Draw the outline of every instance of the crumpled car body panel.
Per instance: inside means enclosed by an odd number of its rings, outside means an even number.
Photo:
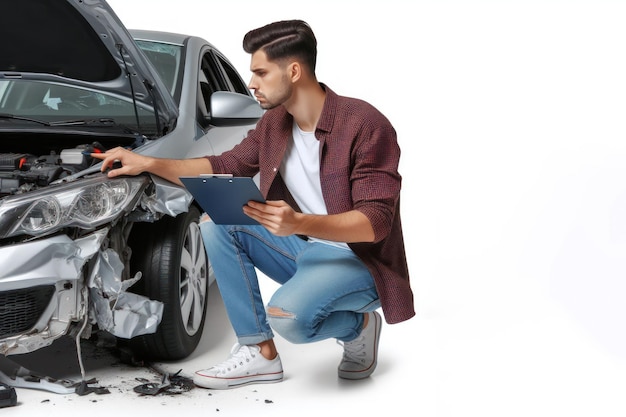
[[[80,320],[87,308],[84,289],[83,268],[85,264],[98,251],[107,230],[96,232],[83,238],[73,241],[67,236],[61,235],[0,248],[0,283],[3,288],[1,305],[10,307],[12,311],[4,311],[0,325],[0,352],[6,355],[13,354],[27,353],[49,345],[56,339],[65,334],[73,321]]]
[[[49,345],[59,337],[65,335],[73,322],[84,320],[119,337],[129,338],[142,334],[154,332],[160,321],[163,309],[162,303],[134,294],[127,294],[126,290],[137,280],[121,281],[123,265],[113,249],[101,250],[102,243],[108,232],[107,228],[73,241],[69,237],[61,235],[26,243],[0,248],[0,282],[4,289],[2,293],[3,305],[12,308],[4,309],[0,326],[0,353],[6,355],[27,353]],[[8,298],[19,298],[20,302],[11,302]],[[89,270],[89,280],[84,278]],[[92,267],[86,266],[92,260]],[[91,308],[91,315],[86,314]]]
[[[106,227],[73,241],[66,234],[0,247],[0,311],[0,353],[6,355],[28,353],[49,345],[56,339],[68,333],[71,324],[85,319],[89,313],[88,324],[97,324],[99,329],[108,331],[115,336],[128,339],[143,334],[153,333],[160,322],[163,311],[163,303],[126,291],[141,278],[140,274],[129,280],[122,280],[124,265],[114,248],[102,248],[110,228]],[[193,199],[187,191],[157,177],[152,177],[155,184],[155,193],[143,195],[140,205],[147,210],[138,215],[145,221],[153,221],[164,214],[174,217],[187,210]]]

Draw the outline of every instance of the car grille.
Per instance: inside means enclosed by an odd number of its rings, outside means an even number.
[[[9,337],[30,330],[35,324],[49,303],[50,299],[55,291],[54,285],[47,285],[7,291],[0,293],[0,338]]]

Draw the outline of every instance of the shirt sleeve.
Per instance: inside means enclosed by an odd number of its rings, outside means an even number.
[[[391,231],[398,204],[401,185],[401,176],[398,171],[400,151],[395,130],[385,118],[376,123],[367,123],[359,135],[354,148],[355,162],[351,175],[351,189],[354,208],[367,216],[371,223],[375,234],[375,242],[379,242],[388,236]]]
[[[231,149],[219,155],[213,155],[207,156],[215,173],[227,173],[236,176],[243,176],[252,177],[259,171],[259,143],[260,133],[258,127],[249,131],[246,137],[238,144]]]

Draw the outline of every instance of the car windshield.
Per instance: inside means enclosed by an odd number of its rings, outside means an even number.
[[[15,80],[0,80],[0,113],[36,118],[45,121],[57,121],[71,117],[95,117],[134,116],[134,107],[132,101],[125,97],[64,83],[47,81],[14,79]],[[154,118],[152,110],[144,108],[139,110],[141,116],[150,116]]]
[[[130,98],[107,91],[97,90],[58,81],[49,81],[18,79],[1,79],[0,84],[0,113],[6,121],[7,116],[13,117],[13,124],[39,122],[59,125],[66,122],[107,120],[149,135],[157,131],[154,111],[151,106],[139,103],[135,104]],[[181,64],[181,47],[177,46],[138,40],[138,44],[156,69],[166,86],[175,98],[181,84],[179,80],[182,75]]]
[[[139,46],[157,71],[160,77],[172,96],[178,104],[180,96],[180,89],[182,82],[183,67],[182,60],[182,46],[146,40],[136,40],[137,45]]]

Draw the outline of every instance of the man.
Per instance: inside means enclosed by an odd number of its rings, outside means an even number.
[[[401,226],[399,200],[401,177],[397,171],[400,154],[395,131],[387,119],[365,101],[339,96],[315,78],[317,43],[311,28],[301,20],[276,22],[248,32],[243,41],[244,50],[250,54],[252,76],[249,87],[266,113],[241,144],[219,156],[182,160],[158,159],[142,156],[120,148],[95,156],[103,160],[102,171],[112,168],[116,160],[122,167],[108,171],[109,176],[150,172],[180,184],[179,177],[211,173],[228,173],[238,176],[253,176],[260,172],[260,187],[267,203],[251,202],[242,210],[262,226],[219,226],[204,217],[200,222],[203,238],[228,315],[238,340],[226,362],[195,373],[194,382],[201,387],[223,389],[251,383],[279,382],[283,377],[282,364],[273,340],[274,330],[292,343],[306,343],[334,337],[343,344],[344,353],[338,368],[339,378],[360,379],[368,377],[375,370],[382,321],[377,309],[381,306],[387,323],[401,322],[414,316],[413,295],[410,286]],[[265,308],[261,297],[255,267],[281,285]]]

